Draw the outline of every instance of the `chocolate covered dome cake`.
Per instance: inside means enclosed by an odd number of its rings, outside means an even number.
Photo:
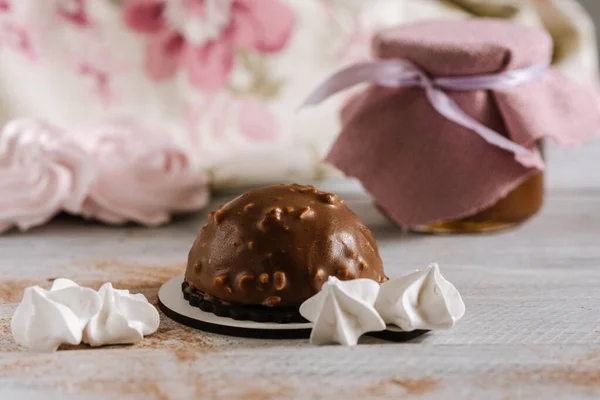
[[[381,282],[386,280],[375,240],[371,232],[357,216],[334,194],[319,191],[312,186],[292,185],[277,185],[254,190],[242,195],[209,214],[208,223],[202,227],[190,251],[183,287],[184,295],[192,305],[222,316],[260,321],[289,322],[303,320],[297,309],[304,301],[318,292],[330,275],[343,280],[366,278]]]

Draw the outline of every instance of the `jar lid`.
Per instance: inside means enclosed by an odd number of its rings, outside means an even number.
[[[552,39],[548,33],[542,30],[526,27],[502,20],[485,19],[428,21],[384,30],[375,36],[372,47],[375,58],[403,58],[411,61],[432,75],[441,76],[457,76],[492,73],[527,67],[548,60],[552,57]]]

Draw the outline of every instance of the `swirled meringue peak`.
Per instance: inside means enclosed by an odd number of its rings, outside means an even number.
[[[411,331],[419,329],[427,330],[446,329],[453,327],[456,322],[464,316],[465,310],[465,305],[460,294],[456,288],[441,275],[438,264],[434,263],[425,268],[404,276],[392,279],[382,284],[375,304],[375,308],[387,324],[393,324],[405,331]]]
[[[82,204],[94,179],[94,169],[83,149],[60,130],[48,124],[33,119],[17,119],[6,124],[0,133],[0,207],[0,233],[15,226],[22,230],[43,224],[59,212],[65,210],[75,214],[80,212]]]
[[[98,293],[102,299],[102,309],[91,318],[83,333],[83,342],[95,346],[114,344],[129,344],[141,341],[145,335],[153,334],[158,329],[160,320],[158,311],[146,298],[143,294],[132,294],[127,290],[114,289],[111,283],[106,283],[99,289]]]
[[[321,291],[304,302],[300,308],[301,316],[314,323],[310,338],[312,344],[322,344],[337,343],[348,346],[355,346],[360,336],[366,332],[381,331],[385,329],[386,325],[373,306],[379,290],[379,285],[376,281],[368,279],[357,279],[346,281],[341,281],[332,275],[323,285]]]
[[[17,308],[11,321],[11,328],[13,337],[18,344],[32,351],[45,352],[55,351],[62,344],[78,345],[82,339],[82,331],[92,317],[100,311],[101,305],[100,296],[92,289],[80,287],[76,283],[66,279],[56,279],[49,291],[36,286],[26,288],[23,299]]]
[[[49,291],[38,286],[26,287],[22,301],[18,306],[10,323],[14,340],[20,345],[32,351],[52,352],[62,344],[78,345],[82,342],[94,346],[117,344],[131,344],[142,340],[144,336],[154,333],[159,328],[160,318],[158,312],[143,294],[132,294],[127,290],[114,289],[111,283],[105,283],[97,292],[90,288],[81,287],[71,280],[61,278],[54,281]]]
[[[206,175],[200,166],[193,162],[186,149],[176,143],[172,136],[167,132],[153,130],[129,120],[115,120],[78,132],[76,136],[88,150],[99,172],[98,177],[83,208],[83,216],[90,218],[95,218],[107,223],[118,224],[132,221],[146,225],[158,225],[168,222],[173,214],[198,210],[207,204],[209,196]]]

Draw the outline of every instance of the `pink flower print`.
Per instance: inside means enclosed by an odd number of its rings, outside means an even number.
[[[10,9],[10,5],[9,0],[0,0],[0,12],[8,12]]]
[[[280,51],[286,46],[294,26],[294,16],[292,11],[278,0],[172,0],[167,2],[163,0],[130,0],[125,3],[125,21],[132,29],[149,36],[147,52],[146,69],[148,74],[152,79],[159,80],[169,78],[182,66],[186,69],[190,82],[200,89],[211,92],[220,89],[225,84],[234,65],[234,49],[238,48],[265,54],[275,53]]]
[[[353,22],[352,30],[344,39],[336,56],[338,63],[343,64],[348,64],[369,59],[370,55],[369,54],[370,45],[373,35],[373,31],[361,25],[361,23],[355,19]]]
[[[90,77],[94,82],[95,91],[102,100],[107,104],[112,100],[112,92],[110,88],[109,82],[109,78],[108,73],[97,68],[91,65],[86,63],[82,63],[79,67],[79,74]]]
[[[0,43],[18,52],[22,53],[31,59],[35,59],[35,53],[28,33],[25,27],[11,22],[5,22],[0,28]]]
[[[258,142],[262,141],[269,142],[275,140],[279,132],[278,122],[272,113],[262,104],[256,100],[242,100],[239,108],[238,121],[239,130],[245,137],[254,142]]]
[[[149,41],[147,46],[146,65],[147,74],[154,80],[159,81],[171,77],[177,70],[181,61],[180,57],[185,44],[185,40],[181,35],[177,34],[173,31],[165,31],[154,36],[153,40]]]
[[[240,154],[244,154],[276,144],[281,141],[283,134],[280,122],[272,111],[264,104],[257,100],[234,97],[227,93],[220,93],[216,95],[208,96],[190,105],[187,111],[187,127],[190,137],[190,141],[194,146],[194,153],[200,155],[208,164],[232,158]]]
[[[81,27],[87,27],[91,25],[89,17],[86,11],[85,0],[60,0],[60,4],[58,6],[58,15],[66,20],[71,23]]]

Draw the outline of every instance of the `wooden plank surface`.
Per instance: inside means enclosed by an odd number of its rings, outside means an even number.
[[[26,234],[13,233],[0,238],[0,399],[178,399],[379,398],[566,398],[600,398],[600,162],[600,140],[584,148],[566,151],[551,150],[547,201],[541,215],[517,229],[499,234],[464,236],[405,235],[378,213],[367,196],[351,181],[334,181],[321,185],[338,192],[375,232],[388,275],[399,274],[437,260],[444,274],[461,290],[467,306],[467,315],[453,330],[428,334],[409,343],[395,344],[364,337],[356,348],[310,346],[305,340],[276,341],[233,338],[195,331],[170,321],[163,314],[159,331],[136,345],[91,349],[85,346],[68,347],[53,354],[34,354],[21,351],[10,336],[10,318],[25,287],[37,283],[47,287],[55,277],[67,277],[96,288],[106,281],[144,293],[154,302],[161,283],[183,270],[185,258],[206,211],[158,229],[134,227],[112,228],[67,217]],[[234,194],[224,194],[213,205],[224,201]]]

